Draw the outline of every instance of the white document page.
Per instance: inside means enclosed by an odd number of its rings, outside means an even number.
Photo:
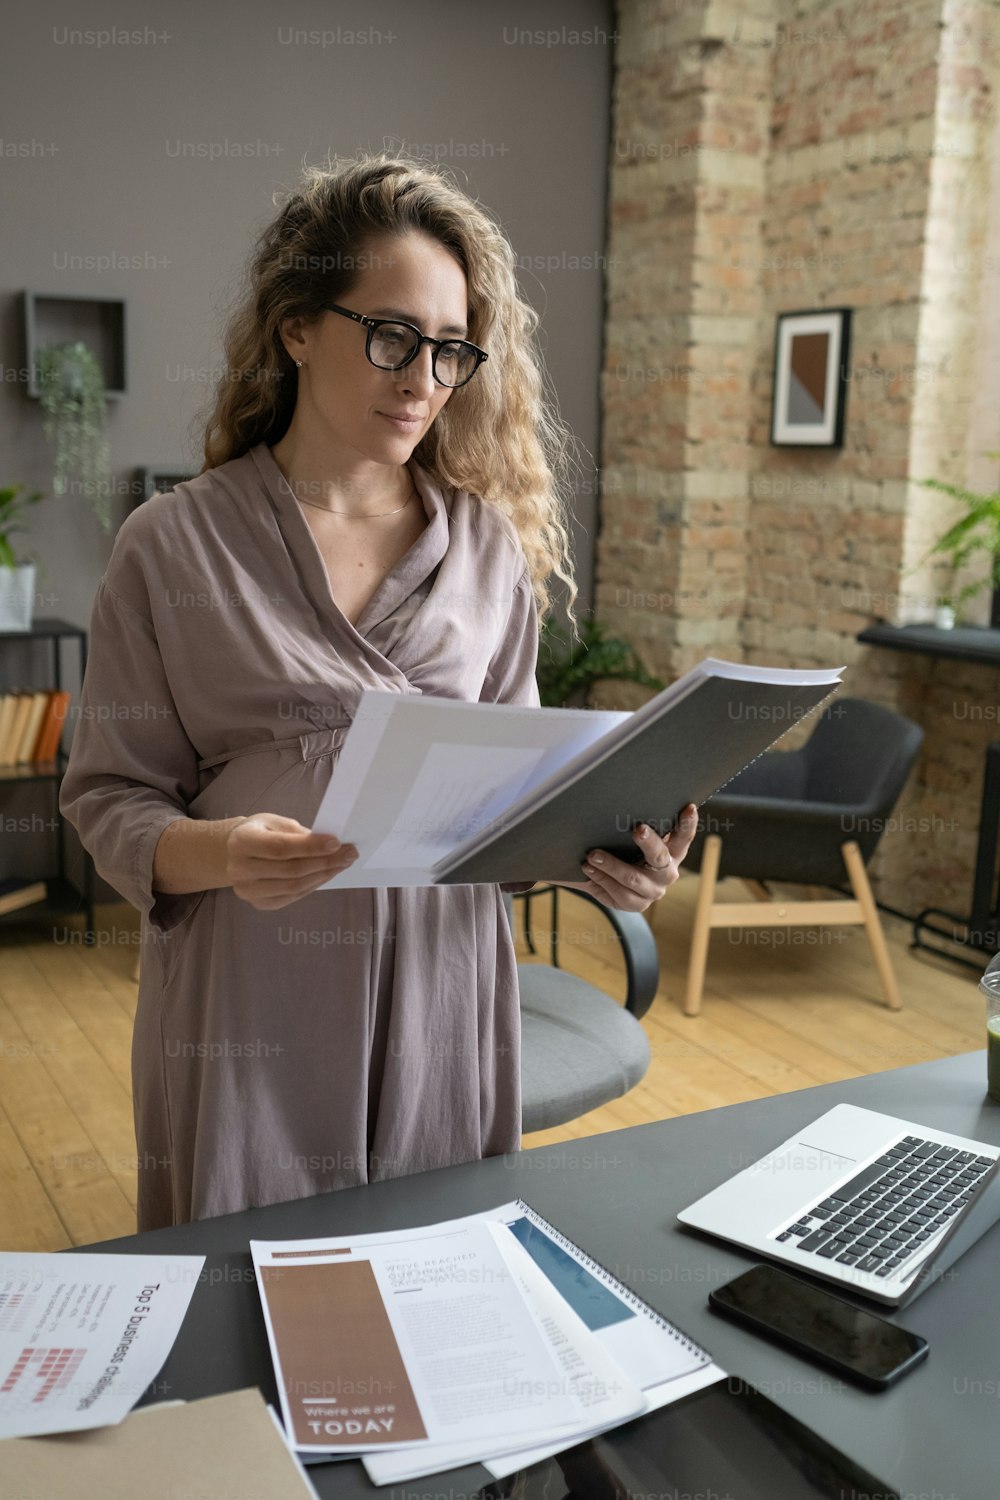
[[[709,1356],[691,1345],[679,1330],[674,1330],[642,1301],[633,1297],[624,1286],[602,1273],[589,1270],[583,1253],[570,1244],[563,1245],[524,1207],[514,1200],[484,1213],[434,1226],[440,1232],[464,1223],[486,1220],[507,1224],[558,1291],[579,1312],[587,1326],[627,1374],[643,1390],[701,1368],[709,1362]]]
[[[1,1252],[0,1257],[0,1438],[42,1435],[119,1424],[152,1383],[173,1346],[204,1263],[204,1256],[159,1256]]]
[[[725,1377],[725,1372],[712,1362],[698,1370],[644,1390],[648,1413],[673,1403]],[[484,1465],[495,1478],[503,1478],[565,1450],[580,1439],[557,1441],[550,1445],[507,1453],[483,1460]],[[616,1423],[598,1429],[589,1436],[597,1436]]]
[[[489,823],[496,800],[507,787],[519,788],[538,764],[541,752],[531,749],[480,747],[473,756],[453,744],[432,744],[406,792],[391,831],[372,849],[368,862],[378,868],[431,868],[449,850],[457,833],[464,835],[478,832]]]
[[[367,1236],[304,1242],[250,1242],[286,1426],[299,1452],[355,1452],[469,1440],[486,1453],[518,1433],[530,1442],[574,1426],[580,1420],[580,1401],[561,1378],[559,1366],[486,1224],[470,1224],[444,1234],[423,1230],[379,1238],[374,1245]],[[327,1261],[339,1270],[353,1260],[369,1264],[401,1359],[407,1387],[390,1392],[381,1369],[366,1370],[363,1398],[348,1397],[338,1376],[337,1323],[331,1323],[329,1362],[309,1369],[308,1391],[290,1404],[287,1368],[294,1367],[297,1351],[282,1347],[274,1326],[263,1267],[279,1270],[283,1285],[292,1287],[297,1265],[304,1273]],[[415,1405],[426,1437],[399,1441],[397,1418]],[[318,1312],[299,1303],[296,1313],[314,1329]],[[312,1392],[335,1388],[330,1397]]]
[[[555,774],[560,767],[633,715],[623,712],[473,703],[365,690],[313,824],[314,832],[332,834],[359,849],[359,859],[321,888],[359,888],[433,885],[436,865],[474,835],[500,827],[507,808]]]
[[[524,1249],[501,1223],[489,1225],[499,1246],[559,1364],[561,1384],[575,1394],[580,1403],[580,1420],[576,1429],[562,1433],[556,1452],[602,1430],[633,1418],[647,1409],[646,1397],[605,1350],[574,1311],[557,1292]],[[381,1454],[368,1454],[362,1459],[370,1479],[376,1484],[400,1482],[484,1459],[482,1444],[459,1443]],[[496,1454],[517,1448],[514,1442],[503,1443],[492,1451]],[[512,1462],[512,1469],[523,1466],[517,1456]]]

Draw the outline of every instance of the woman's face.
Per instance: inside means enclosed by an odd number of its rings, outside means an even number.
[[[295,420],[318,425],[317,437],[377,462],[394,465],[406,462],[454,391],[435,382],[432,371],[432,348],[425,344],[405,368],[393,371],[376,368],[366,357],[367,328],[338,312],[326,311],[313,326],[291,319],[285,330],[285,345],[292,357],[302,360]],[[463,268],[436,239],[415,231],[400,237],[384,237],[370,241],[358,257],[362,267],[351,289],[336,299],[340,306],[369,317],[393,317],[412,324],[433,338],[465,337],[467,330],[467,284]],[[405,424],[392,420],[393,416],[413,418]]]

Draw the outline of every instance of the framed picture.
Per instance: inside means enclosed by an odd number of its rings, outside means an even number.
[[[843,445],[850,337],[851,309],[841,308],[779,314],[777,322],[771,433],[772,445],[839,447]]]
[[[133,492],[138,497],[134,503],[138,504],[151,498],[153,494],[159,492],[166,493],[176,485],[194,477],[193,472],[180,470],[168,471],[153,467],[139,467],[136,471]]]

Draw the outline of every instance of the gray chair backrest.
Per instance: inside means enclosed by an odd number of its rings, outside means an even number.
[[[888,817],[897,801],[922,744],[925,733],[917,724],[889,708],[858,698],[842,698],[828,706],[804,749],[805,773],[804,800],[842,804],[860,809],[872,816]]]
[[[862,699],[848,697],[835,700],[823,711],[809,739],[798,750],[769,750],[729,782],[718,795],[722,798],[752,797],[848,806],[871,815],[887,816],[898,799],[924,738],[922,728],[897,712]]]
[[[723,843],[719,878],[730,876],[797,883],[841,885],[845,875],[841,847],[848,838],[857,843],[865,863],[871,858],[917,756],[924,737],[920,727],[894,711],[858,698],[834,699],[821,716],[809,740],[796,751],[768,751],[706,803],[707,811],[720,821]],[[699,870],[705,836],[700,829],[685,862],[688,870]]]

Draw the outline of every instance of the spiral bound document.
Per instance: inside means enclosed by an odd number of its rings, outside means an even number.
[[[711,1363],[711,1355],[559,1230],[523,1200],[519,1199],[488,1216],[502,1217],[512,1232],[561,1293],[624,1366],[642,1388],[657,1384]],[[536,1236],[518,1226],[526,1223],[540,1233]],[[576,1268],[582,1269],[589,1281],[581,1278]],[[512,1208],[516,1216],[507,1217]],[[666,1335],[669,1343],[657,1335]]]
[[[363,1454],[363,1463],[370,1479],[377,1485],[405,1482],[467,1463],[482,1462],[495,1479],[503,1477],[594,1436],[681,1399],[725,1377],[707,1353],[523,1200],[513,1200],[490,1210],[434,1226],[436,1233],[455,1234],[470,1224],[485,1223],[495,1232],[515,1275],[530,1272],[535,1285],[536,1313],[543,1320],[554,1346],[575,1351],[568,1367],[591,1391],[588,1407],[593,1425],[586,1432],[551,1434],[534,1446],[512,1440],[488,1454],[480,1443],[437,1444],[425,1449]],[[638,1388],[645,1405],[612,1411],[609,1393],[625,1394]]]

